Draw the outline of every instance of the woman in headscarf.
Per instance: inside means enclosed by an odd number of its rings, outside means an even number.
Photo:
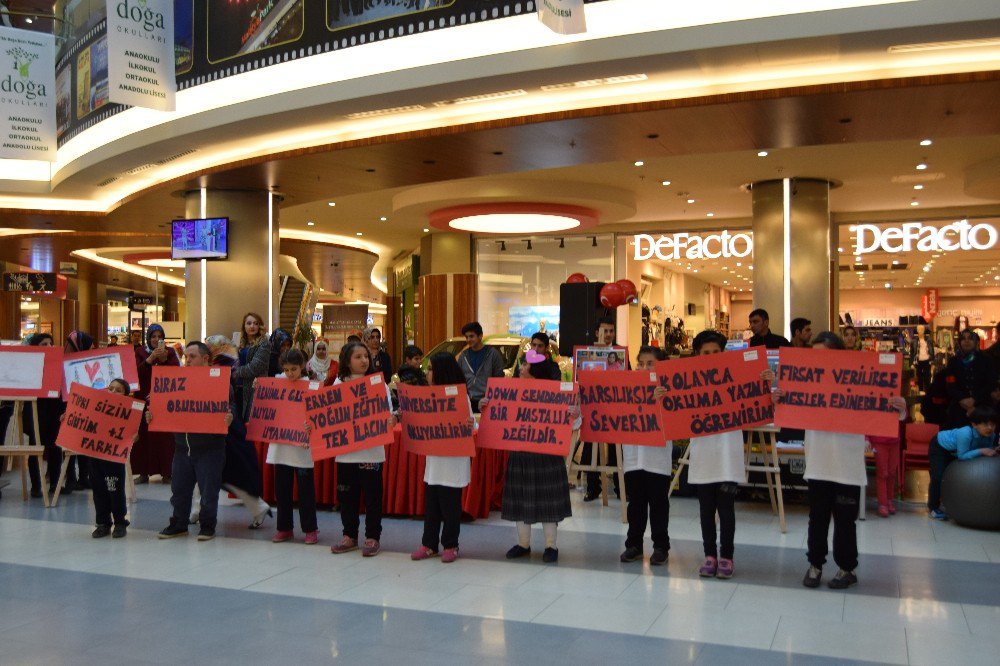
[[[243,318],[238,353],[238,362],[232,370],[232,384],[234,392],[234,399],[237,405],[241,405],[240,416],[244,423],[248,420],[253,397],[252,385],[255,378],[268,376],[270,366],[271,344],[264,330],[262,316],[249,311]]]
[[[368,374],[382,373],[386,384],[390,383],[393,372],[393,367],[391,358],[387,352],[381,348],[381,333],[377,327],[368,327],[363,330],[362,338],[364,343],[369,350],[371,358],[371,365],[368,371]]]
[[[328,353],[328,342],[325,338],[320,338],[316,342],[313,356],[307,364],[307,368],[310,378],[321,382],[324,382],[329,375],[336,375],[338,370],[338,365]]]
[[[293,340],[291,335],[283,328],[276,328],[272,334],[270,340],[270,355],[268,371],[266,376],[273,377],[281,373],[280,359],[282,354],[292,347]]]
[[[148,483],[150,475],[160,474],[164,483],[169,483],[175,445],[173,434],[162,432],[150,432],[146,422],[143,418],[140,422],[139,437],[132,449],[130,461],[133,473],[140,475],[137,483]],[[133,396],[144,401],[148,401],[152,380],[153,366],[179,366],[179,359],[175,351],[166,344],[164,328],[159,324],[154,323],[148,327],[145,337],[145,345],[134,347],[139,381],[139,390]]]
[[[237,496],[250,514],[251,520],[249,529],[258,529],[266,517],[272,515],[271,507],[261,498],[261,475],[255,448],[246,438],[246,422],[240,419],[232,419],[226,438],[226,461],[222,476],[222,487]],[[239,353],[228,337],[222,335],[213,335],[205,340],[211,352],[212,365],[235,369],[238,364]],[[252,392],[252,384],[245,389]]]

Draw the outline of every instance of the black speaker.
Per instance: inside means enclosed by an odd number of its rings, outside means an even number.
[[[563,356],[571,356],[575,345],[586,346],[594,343],[597,320],[608,315],[611,311],[603,307],[600,302],[600,291],[605,282],[587,282],[583,283],[561,284],[560,292],[559,354]]]

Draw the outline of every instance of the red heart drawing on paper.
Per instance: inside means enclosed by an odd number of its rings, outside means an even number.
[[[84,366],[90,381],[92,383],[100,371],[100,362],[96,360],[93,364],[89,364],[85,363]]]

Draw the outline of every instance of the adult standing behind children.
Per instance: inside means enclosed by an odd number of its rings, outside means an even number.
[[[784,337],[771,332],[769,326],[769,315],[767,311],[759,307],[751,312],[748,319],[750,328],[753,334],[749,341],[749,346],[763,346],[767,349],[776,349],[786,346],[790,346],[790,342]]]
[[[367,374],[373,374],[377,372],[381,372],[387,385],[390,383],[393,372],[393,365],[391,357],[381,346],[381,332],[376,327],[369,327],[364,329],[362,337],[364,344],[368,347],[372,362]]]
[[[132,451],[130,459],[133,473],[140,475],[136,483],[148,483],[150,476],[160,474],[165,484],[170,480],[174,443],[169,433],[150,432],[144,420],[140,425],[139,437]],[[173,349],[166,344],[164,328],[159,324],[154,323],[149,326],[146,332],[145,344],[134,347],[139,383],[139,388],[134,397],[147,402],[151,388],[153,367],[158,366],[179,366],[180,361]]]
[[[234,391],[234,398],[238,408],[236,414],[243,422],[248,422],[253,398],[253,379],[268,376],[271,353],[271,343],[264,330],[262,316],[249,311],[243,318],[238,353],[238,363],[231,374],[231,381]]]
[[[962,329],[958,335],[958,348],[956,356],[949,361],[946,371],[946,387],[948,398],[946,428],[951,429],[958,428],[969,424],[969,415],[975,407],[992,405],[992,392],[997,386],[997,371],[990,360],[979,350],[980,337],[970,329]]]
[[[459,358],[459,364],[466,378],[467,390],[474,413],[480,413],[480,402],[485,395],[488,379],[492,377],[504,378],[504,361],[499,351],[494,347],[485,345],[483,341],[483,328],[479,322],[471,322],[462,327],[462,334],[466,339],[468,346],[461,354]]]

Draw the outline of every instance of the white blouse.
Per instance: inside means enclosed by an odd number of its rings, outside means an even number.
[[[808,480],[821,480],[856,486],[867,486],[867,477],[865,463],[865,436],[858,434],[840,433],[806,430],[804,439],[806,466],[804,478]]]
[[[688,482],[692,484],[704,484],[730,482],[739,484],[746,482],[743,433],[739,430],[691,438],[688,474]]]
[[[471,459],[467,456],[437,456],[427,455],[425,463],[424,483],[455,488],[463,488],[471,483]],[[470,400],[469,405],[469,413],[472,413]],[[478,421],[475,426],[478,430]]]

